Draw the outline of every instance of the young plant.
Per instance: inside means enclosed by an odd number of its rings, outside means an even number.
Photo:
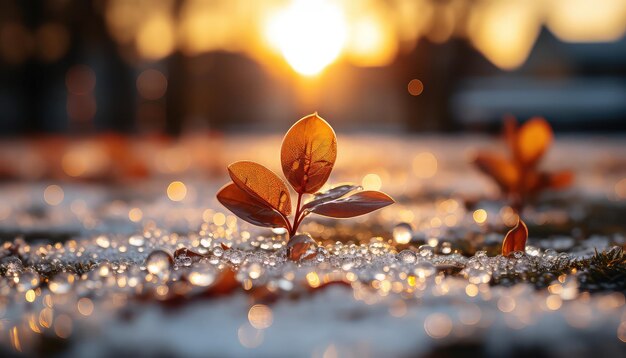
[[[525,248],[528,235],[528,230],[526,224],[519,218],[517,225],[508,232],[505,237],[502,244],[502,255],[507,256],[515,251],[520,251],[525,252]]]
[[[290,192],[285,182],[270,170],[260,164],[249,161],[239,161],[228,166],[228,171],[232,181],[219,190],[217,197],[221,204],[243,220],[255,225],[264,227],[285,228],[291,237],[295,235],[304,218],[312,213],[333,218],[348,218],[366,214],[394,203],[393,199],[386,194],[378,191],[359,191],[349,196],[344,196],[361,188],[353,185],[341,185],[322,193],[317,193],[327,181],[335,163],[337,152],[337,142],[335,134],[331,126],[316,113],[302,118],[291,127],[283,139],[281,150],[281,162],[284,175],[297,195],[293,220],[288,220],[293,208]],[[304,197],[313,195],[312,199],[305,203]]]
[[[548,122],[544,118],[536,117],[530,119],[519,128],[515,118],[509,118],[505,121],[504,132],[505,139],[511,153],[508,157],[492,152],[481,152],[476,156],[474,163],[480,170],[492,178],[499,186],[503,194],[510,200],[512,208],[519,214],[530,199],[546,189],[559,190],[567,187],[573,182],[573,173],[569,171],[549,172],[541,171],[538,166],[545,153],[551,145],[553,138],[553,132]]]

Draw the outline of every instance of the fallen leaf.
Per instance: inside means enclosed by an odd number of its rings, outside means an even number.
[[[323,203],[331,201],[338,199],[351,192],[360,188],[360,186],[348,184],[335,187],[323,193],[316,194],[314,198],[303,206],[303,210],[311,211],[311,209]]]
[[[267,204],[257,199],[235,184],[231,182],[220,189],[217,195],[218,201],[236,215],[243,220],[254,225],[265,227],[288,227],[283,216]]]
[[[318,191],[326,182],[331,172],[336,159],[337,151],[337,142],[335,134],[331,126],[315,113],[301,119],[290,128],[283,140],[281,150],[281,161],[283,173],[296,192],[313,194]]]
[[[511,253],[515,251],[525,251],[525,247],[528,236],[528,230],[526,224],[522,220],[518,218],[518,222],[516,226],[507,233],[503,241],[502,248],[502,255],[507,256]]]
[[[519,178],[518,171],[515,165],[505,158],[499,155],[483,152],[476,155],[474,161],[478,168],[486,174],[492,177],[504,192],[509,192],[516,189]]]
[[[249,161],[239,161],[228,166],[228,170],[231,178],[236,185],[257,199],[267,204],[274,209],[286,216],[291,213],[291,203],[288,189],[284,181],[270,170],[263,166],[257,163]]]
[[[534,166],[539,160],[550,146],[553,139],[553,133],[551,127],[545,119],[538,117],[536,117],[531,119],[522,125],[517,132],[516,144],[514,153],[517,159],[526,166]]]
[[[345,198],[323,203],[311,209],[311,212],[325,216],[337,218],[348,218],[366,214],[384,207],[393,204],[394,200],[386,194],[378,191],[362,191]]]

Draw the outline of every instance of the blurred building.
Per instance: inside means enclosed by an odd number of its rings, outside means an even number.
[[[282,130],[300,116],[314,111],[331,120],[336,128],[353,130],[424,131],[484,130],[496,128],[502,116],[510,113],[522,118],[543,114],[560,130],[626,130],[626,84],[626,2],[619,0],[390,0],[345,1],[271,0],[162,0],[26,1],[10,0],[0,2],[0,131],[6,136],[45,133],[85,134],[111,130],[126,133],[180,133],[199,129],[249,131]]]

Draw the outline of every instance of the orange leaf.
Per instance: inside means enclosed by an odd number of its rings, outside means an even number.
[[[527,178],[529,191],[532,193],[537,193],[543,190],[548,189],[560,190],[570,186],[573,181],[574,176],[572,172],[565,170],[566,171],[555,172],[557,173],[537,172],[530,172]]]
[[[526,224],[522,220],[518,218],[518,222],[516,226],[507,233],[503,241],[502,248],[502,255],[507,256],[511,253],[515,251],[525,251],[525,247],[526,241],[528,237],[528,230]]]
[[[311,211],[315,207],[323,203],[335,200],[340,198],[354,190],[360,189],[360,187],[355,185],[346,184],[335,187],[323,193],[317,194],[315,195],[314,199],[304,205],[301,209]]]
[[[505,116],[504,121],[503,132],[506,143],[512,152],[516,152],[515,151],[517,140],[518,124],[516,119],[513,115]]]
[[[492,177],[504,192],[510,192],[516,188],[519,178],[518,170],[513,163],[501,156],[494,154],[484,152],[478,154],[474,160],[474,162],[478,168],[486,174]]]
[[[535,165],[543,155],[550,145],[553,139],[553,132],[548,122],[544,118],[536,117],[531,119],[519,128],[517,135],[517,140],[515,150],[515,158],[525,165],[530,166]]]
[[[563,189],[570,186],[574,180],[574,176],[573,172],[566,170],[558,172],[548,174],[548,187],[554,189]]]
[[[229,175],[235,184],[252,196],[268,205],[272,208],[285,215],[291,214],[291,203],[288,189],[284,181],[270,170],[263,166],[257,163],[249,161],[239,161],[228,166]]]
[[[386,194],[378,191],[362,191],[343,199],[339,199],[321,204],[311,209],[311,212],[325,216],[337,218],[348,218],[366,214],[384,207],[393,204],[394,200]]]
[[[220,189],[217,194],[218,201],[241,219],[254,225],[266,227],[288,227],[283,217],[271,207],[263,202],[258,200],[244,190],[240,188],[235,184],[231,182]]]
[[[315,113],[301,119],[290,128],[283,140],[281,150],[281,160],[283,172],[295,191],[299,193],[314,193],[320,189],[328,179],[336,159],[337,151],[337,142],[335,134],[331,126]]]

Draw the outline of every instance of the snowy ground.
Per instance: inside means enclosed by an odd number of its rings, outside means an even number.
[[[497,247],[501,240],[508,214],[494,198],[497,189],[466,162],[473,149],[494,146],[483,138],[452,138],[340,136],[339,156],[332,182],[361,182],[366,174],[375,174],[382,183],[382,189],[398,199],[399,203],[365,218],[336,223],[320,219],[303,227],[325,246],[315,260],[298,265],[283,261],[284,237],[237,222],[214,199],[215,190],[227,180],[218,169],[208,176],[192,160],[182,171],[160,172],[159,158],[171,151],[186,150],[185,141],[155,152],[145,160],[155,165],[157,174],[148,181],[121,183],[82,182],[70,183],[50,178],[37,182],[15,181],[0,184],[0,235],[6,240],[0,261],[0,351],[9,354],[77,356],[180,356],[345,357],[485,355],[622,356],[626,346],[626,306],[623,292],[605,291],[591,294],[578,288],[579,272],[549,276],[543,289],[527,283],[489,285],[504,275],[557,271],[566,263],[625,242],[626,228],[617,213],[625,212],[626,151],[621,138],[561,138],[543,164],[550,168],[575,170],[575,186],[528,211],[531,246],[524,257],[507,260],[466,252],[469,247]],[[279,137],[253,138],[222,139],[221,151],[208,154],[211,168],[224,168],[231,160],[252,159],[278,170]],[[222,296],[210,293],[223,271],[236,270],[238,287]],[[414,169],[419,153],[432,153],[437,160],[433,174],[427,177]],[[165,190],[172,180],[185,182],[187,193],[182,201],[173,202]],[[147,268],[146,257],[155,250],[162,250],[172,257],[172,266],[157,261],[158,270]],[[399,243],[397,225],[409,225],[412,242],[408,245]],[[201,259],[173,254],[181,246],[206,256]],[[486,222],[478,224],[471,214],[479,207],[487,213]],[[443,273],[448,265],[464,270],[453,276]],[[398,255],[404,249],[411,249],[415,257]],[[478,201],[471,209],[464,204],[467,198]],[[456,255],[443,249],[458,250],[467,256]],[[218,252],[225,243],[233,249]],[[340,235],[344,243],[333,244]]]

